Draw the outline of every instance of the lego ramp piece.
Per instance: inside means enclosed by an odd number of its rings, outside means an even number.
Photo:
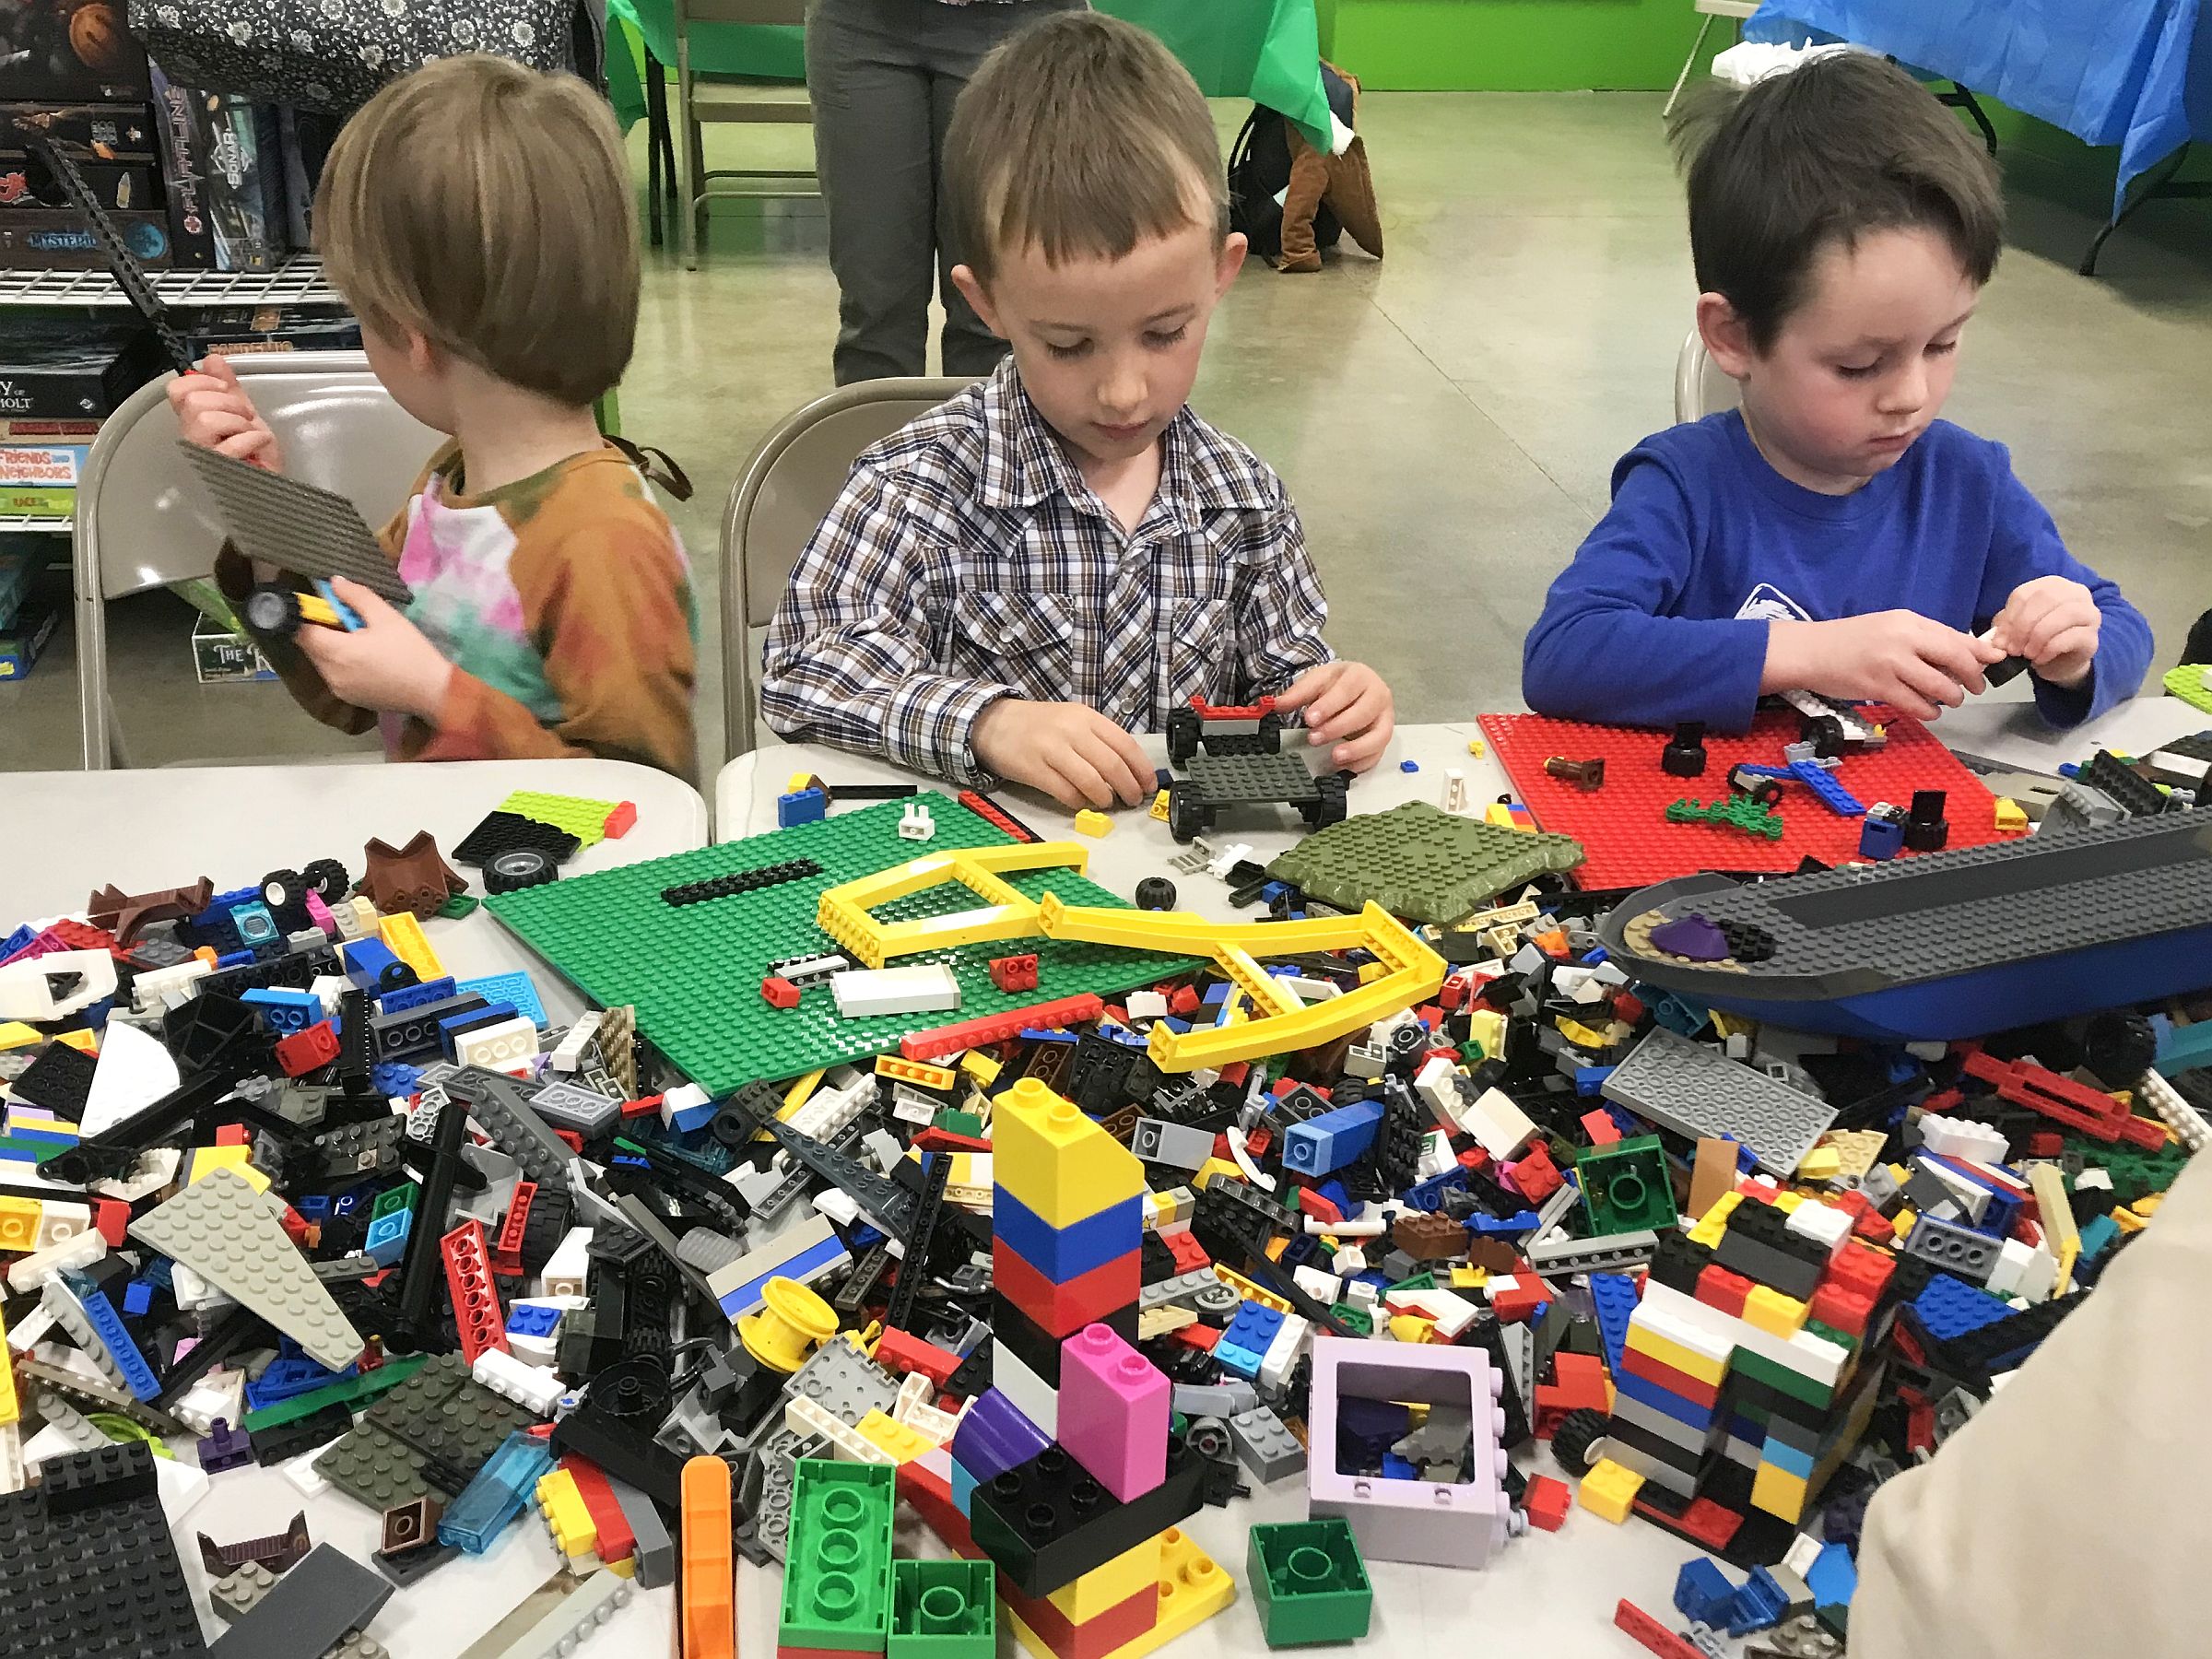
[[[727,988],[734,963],[843,952],[816,925],[819,898],[826,889],[909,862],[912,844],[896,836],[902,803],[895,799],[798,827],[488,899],[485,907],[593,999],[606,1006],[634,1005],[639,1031],[677,1068],[718,1098],[760,1077],[782,1077],[866,1055],[898,1052],[902,1038],[944,1025],[946,1016],[925,1014],[840,1019],[828,986],[805,990],[798,1006],[784,1011]],[[933,949],[901,959],[950,965],[960,982],[962,1023],[1089,994],[1111,999],[1189,968],[1190,959],[1040,939],[1038,992],[1005,993],[988,976],[989,960],[1006,952],[989,944]],[[819,874],[696,905],[670,906],[663,889],[804,858],[819,865]],[[1124,901],[1065,867],[1007,873],[999,878],[1032,902],[1049,888],[1072,903],[1108,908]],[[1007,835],[947,797],[926,797],[937,827],[933,849],[1006,846]],[[892,923],[974,908],[977,895],[956,883],[942,883],[877,908],[876,922]]]
[[[327,1544],[319,1545],[286,1574],[208,1650],[218,1659],[291,1659],[296,1654],[322,1654],[337,1645],[349,1632],[366,1626],[394,1592],[393,1583]]]
[[[272,1213],[268,1204],[246,1181],[228,1169],[218,1168],[134,1222],[128,1231],[139,1241],[185,1265],[297,1342],[309,1357],[332,1371],[343,1370],[359,1357],[365,1344]]]
[[[959,850],[929,855],[823,891],[816,917],[822,931],[871,969],[881,969],[889,959],[926,950],[994,940],[1032,936],[1037,933],[1037,903],[999,878],[1003,873],[1070,868],[1080,876],[1088,867],[1088,852],[1076,842],[1050,842]],[[880,922],[870,913],[875,907],[948,883],[958,884],[986,902],[982,908],[900,922]]]
[[[1836,1118],[1834,1108],[1662,1027],[1655,1027],[1601,1085],[1605,1097],[1665,1129],[1693,1138],[1729,1136],[1750,1148],[1763,1170],[1786,1179]]]
[[[206,488],[231,538],[250,558],[298,576],[317,580],[344,577],[362,584],[398,608],[406,606],[414,596],[350,500],[336,493],[182,441],[177,444]]]
[[[1673,778],[1659,770],[1666,733],[1522,715],[1484,714],[1479,722],[1532,817],[1543,830],[1574,837],[1586,852],[1576,881],[1588,890],[1632,887],[1714,868],[1765,873],[1793,873],[1807,854],[1831,865],[1859,861],[1860,819],[1841,818],[1799,794],[1785,794],[1782,809],[1785,833],[1777,841],[1754,840],[1729,830],[1664,822],[1668,804],[1708,784],[1715,788],[1737,762],[1782,766],[1783,746],[1798,739],[1800,715],[1787,709],[1760,712],[1744,735],[1706,734],[1707,769],[1701,779]],[[1943,790],[1952,850],[2007,840],[1995,827],[1995,800],[1986,786],[1921,724],[1876,708],[1887,729],[1884,748],[1844,754],[1833,780],[1861,802],[1908,803],[1917,790]],[[1604,786],[1589,791],[1544,771],[1545,759],[1557,756],[1606,760]]]
[[[1357,911],[1369,902],[1415,923],[1447,923],[1467,915],[1496,896],[1544,873],[1566,873],[1583,863],[1583,847],[1570,836],[1516,831],[1442,811],[1424,802],[1406,802],[1382,813],[1357,816],[1312,834],[1278,856],[1267,866],[1267,876],[1294,884],[1308,895],[1341,910]]]

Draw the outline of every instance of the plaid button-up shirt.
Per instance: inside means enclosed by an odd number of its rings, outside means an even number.
[[[1212,703],[1241,703],[1276,691],[1332,655],[1321,636],[1327,605],[1286,488],[1269,466],[1183,407],[1165,429],[1158,492],[1134,533],[1127,532],[1085,482],[1027,394],[1009,357],[992,378],[967,389],[860,456],[842,493],[802,554],[766,638],[760,709],[771,727],[792,740],[827,743],[975,786],[989,786],[969,747],[972,722],[1000,697],[1088,703],[1131,730],[1163,730],[1169,712],[1196,695]]]

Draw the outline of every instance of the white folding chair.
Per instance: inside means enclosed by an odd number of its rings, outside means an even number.
[[[724,518],[719,547],[726,749],[730,759],[757,747],[752,629],[769,624],[797,559],[847,480],[853,463],[862,452],[972,382],[960,378],[888,378],[853,383],[822,396],[789,416],[765,437],[741,471]]]
[[[689,27],[695,23],[804,26],[806,0],[673,0],[677,48],[675,134],[680,213],[679,241],[687,268],[695,269],[705,233],[703,217],[707,204],[714,195],[806,199],[821,195],[818,178],[812,170],[705,168],[702,123],[812,124],[814,111],[806,87],[713,76],[692,69]]]
[[[1699,58],[1715,18],[1727,18],[1736,21],[1740,36],[1740,23],[1753,16],[1758,9],[1758,0],[1693,0],[1693,8],[1702,18],[1696,39],[1665,103],[1663,107],[1663,118],[1671,114]]]
[[[74,529],[76,653],[84,768],[92,771],[130,764],[115,723],[107,680],[106,604],[152,588],[209,575],[224,537],[177,443],[179,429],[167,400],[169,375],[138,389],[103,424],[90,450],[77,492]],[[230,359],[244,388],[279,439],[288,474],[349,497],[372,528],[380,526],[405,502],[408,489],[442,438],[400,409],[373,376],[359,351],[244,354]]]
[[[1740,404],[1740,387],[1712,362],[1698,330],[1693,327],[1679,351],[1675,377],[1674,407],[1677,423],[1696,420],[1705,416],[1737,407]]]

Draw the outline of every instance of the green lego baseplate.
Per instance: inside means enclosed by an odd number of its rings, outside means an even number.
[[[2165,691],[2201,712],[2212,712],[2212,670],[2204,665],[2183,665],[2169,670],[2162,678]]]
[[[1469,914],[1492,898],[1539,875],[1570,871],[1583,861],[1583,847],[1570,836],[1512,830],[1445,812],[1424,802],[1407,802],[1383,812],[1350,818],[1305,838],[1267,865],[1268,877],[1290,882],[1311,898],[1355,912],[1371,900],[1397,916],[1418,923],[1448,923]]]
[[[771,962],[839,951],[816,923],[822,891],[937,852],[1008,844],[1013,839],[946,795],[924,793],[936,830],[927,843],[900,839],[896,830],[907,802],[892,800],[778,831],[487,899],[486,908],[577,987],[602,1006],[632,1005],[639,1031],[688,1077],[717,1097],[753,1080],[783,1078],[830,1065],[897,1050],[908,1034],[1088,993],[1107,998],[1191,969],[1190,958],[1036,937],[990,942],[899,958],[895,967],[942,962],[953,969],[963,997],[958,1011],[841,1018],[828,983],[805,988],[795,1009],[777,1009],[759,991]],[[666,903],[663,889],[801,859],[813,859],[820,873],[686,906]],[[1029,898],[1053,892],[1069,905],[1132,909],[1126,900],[1065,867],[1013,874],[1003,878]],[[876,910],[879,921],[906,920],[973,910],[976,894],[948,882]],[[1006,994],[989,978],[992,958],[1032,953],[1039,959],[1037,989]]]

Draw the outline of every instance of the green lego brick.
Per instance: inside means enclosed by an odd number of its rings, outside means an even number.
[[[1809,1405],[1825,1408],[1833,1401],[1835,1390],[1788,1367],[1765,1359],[1751,1347],[1738,1345],[1732,1359],[1732,1368],[1749,1379],[1764,1383]]]
[[[1592,1234],[1600,1237],[1618,1233],[1674,1228],[1678,1220],[1670,1170],[1658,1135],[1644,1135],[1583,1151],[1575,1162]]]
[[[996,1641],[993,1570],[987,1561],[959,1559],[900,1560],[892,1562],[892,1599],[887,1659],[994,1659]]]
[[[934,1117],[931,1126],[952,1133],[982,1139],[985,1131],[981,1114],[958,1109],[948,1108],[939,1111]]]
[[[480,901],[475,897],[465,894],[452,894],[437,913],[440,919],[458,920],[466,918],[478,908]]]
[[[576,837],[582,850],[602,841],[606,819],[621,803],[529,791],[515,791],[494,808],[551,825]]]
[[[1855,1354],[1861,1346],[1859,1338],[1818,1320],[1808,1318],[1804,1328],[1808,1333],[1841,1347],[1848,1352]]]
[[[895,1507],[895,1472],[891,1466],[803,1458],[796,1463],[778,1645],[877,1653],[887,1648],[890,1620],[893,1511]]]
[[[1690,796],[1676,800],[1665,809],[1665,821],[1678,824],[1698,823],[1732,828],[1753,836],[1779,841],[1786,830],[1781,814],[1764,803],[1750,795],[1731,796],[1702,804]]]
[[[419,1190],[416,1182],[408,1182],[382,1193],[373,1203],[371,1217],[372,1222],[393,1214],[410,1210],[414,1205]]]
[[[2190,1155],[2176,1144],[2151,1151],[2126,1145],[2103,1145],[2080,1135],[2067,1135],[2064,1143],[2066,1153],[2078,1155],[2086,1166],[2103,1168],[2112,1180],[2114,1204],[2127,1206],[2151,1193],[2166,1191],[2177,1178]]]
[[[418,1355],[386,1359],[378,1369],[244,1414],[243,1426],[250,1433],[300,1420],[335,1403],[356,1407],[403,1382],[428,1361],[429,1356]]]
[[[1329,1309],[1333,1316],[1341,1322],[1355,1335],[1361,1337],[1371,1336],[1374,1329],[1374,1322],[1371,1312],[1348,1303],[1337,1303]]]
[[[1407,802],[1383,812],[1350,818],[1312,834],[1272,861],[1267,876],[1297,885],[1308,896],[1355,912],[1370,900],[1414,923],[1445,923],[1467,915],[1500,893],[1544,873],[1565,873],[1583,862],[1583,847],[1569,836],[1511,830],[1444,812],[1426,803]]]
[[[1350,1641],[1368,1635],[1372,1609],[1372,1591],[1350,1523],[1339,1516],[1305,1522],[1252,1526],[1248,1535],[1247,1569],[1266,1642],[1274,1647]]]
[[[1010,838],[948,797],[924,795],[937,828],[927,844],[900,840],[896,829],[904,803],[892,801],[768,834],[491,898],[487,908],[565,977],[603,1006],[632,1005],[639,1031],[690,1078],[718,1097],[757,1078],[777,1078],[896,1049],[904,1035],[1087,993],[1110,997],[1189,969],[1192,959],[1040,938],[1018,943],[1040,959],[1038,990],[1007,995],[990,982],[988,961],[1016,947],[1011,941],[994,941],[898,959],[898,965],[947,964],[963,993],[959,1012],[840,1019],[829,987],[808,988],[796,1009],[775,1009],[756,990],[771,959],[838,950],[815,923],[819,894],[934,852],[1007,844]],[[803,858],[815,860],[821,874],[698,904],[673,907],[661,897],[665,888]],[[1053,891],[1070,905],[1130,908],[1124,900],[1065,868],[1018,873],[1004,878],[1030,898]],[[877,909],[879,921],[912,919],[974,909],[978,900],[965,888],[948,883]]]

